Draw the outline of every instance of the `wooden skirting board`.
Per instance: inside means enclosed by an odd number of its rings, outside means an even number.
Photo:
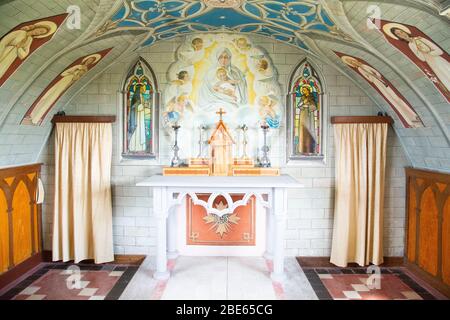
[[[33,256],[0,275],[0,289],[4,288],[26,273],[34,268],[44,261],[42,253],[38,253]]]
[[[313,268],[334,268],[338,267],[330,262],[330,257],[312,257],[307,256],[303,257],[296,257],[298,262],[302,267]],[[385,267],[399,267],[404,266],[404,257],[384,257],[384,263],[380,266]],[[349,263],[347,267],[360,267],[357,263]]]
[[[450,290],[449,286],[440,281],[433,276],[428,273],[415,264],[407,261],[406,260],[405,265],[409,271],[416,275],[418,277],[422,279],[435,289],[442,293],[443,294],[447,297],[450,298]]]
[[[146,257],[146,255],[133,255],[119,254],[115,254],[114,257],[114,261],[104,264],[117,264],[136,265],[140,265]],[[46,250],[42,252],[42,261],[47,263],[52,262],[52,251],[48,250]],[[81,263],[95,264],[93,259],[87,259],[89,260],[83,260]]]

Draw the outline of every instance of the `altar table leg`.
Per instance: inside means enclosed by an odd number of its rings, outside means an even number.
[[[174,206],[169,214],[168,219],[168,224],[167,228],[168,232],[167,237],[167,242],[168,246],[167,251],[167,255],[168,259],[175,259],[177,258],[179,254],[177,248],[177,211],[178,207]]]
[[[156,222],[157,220],[156,233],[157,238],[156,241],[156,271],[153,276],[156,280],[164,280],[169,279],[170,273],[167,269],[167,219],[168,215],[167,208],[167,196],[165,188],[154,188],[153,193],[153,200]]]
[[[157,225],[157,241],[156,264],[156,271],[154,274],[154,278],[160,280],[164,280],[169,278],[170,274],[167,268],[166,235],[167,234],[166,229],[166,218],[160,217],[162,218],[158,218]]]
[[[273,256],[274,238],[273,239],[274,233],[274,217],[270,210],[271,209],[266,209],[266,249],[264,254],[264,258],[268,260],[273,260]]]
[[[273,271],[271,275],[272,280],[280,282],[284,279],[284,218],[276,218],[274,232],[274,244],[273,267]]]
[[[273,231],[274,235],[273,244],[274,244],[273,251],[273,271],[271,274],[271,279],[274,281],[281,282],[284,278],[284,244],[285,218],[286,211],[287,205],[287,195],[285,189],[274,188],[274,196],[272,210],[272,214],[274,230]]]

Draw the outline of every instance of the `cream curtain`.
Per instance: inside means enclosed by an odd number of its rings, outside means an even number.
[[[53,261],[61,260],[66,261],[73,260],[77,262],[87,259],[94,259],[96,263],[113,262],[112,211],[110,177],[112,152],[112,127],[110,123],[57,123],[55,135],[55,192],[53,238]]]
[[[384,123],[359,123],[355,124],[334,124],[336,163],[335,212],[331,256],[330,262],[338,266],[345,267],[349,263],[354,262],[362,266],[372,263],[379,266],[383,261],[383,218],[386,146],[388,125]]]

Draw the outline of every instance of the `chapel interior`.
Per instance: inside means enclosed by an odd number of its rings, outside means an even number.
[[[257,0],[8,0],[0,2],[0,300],[449,300],[450,291],[450,0]]]

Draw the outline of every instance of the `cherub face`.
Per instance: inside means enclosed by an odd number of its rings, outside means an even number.
[[[198,51],[202,49],[203,47],[203,40],[200,38],[195,38],[194,40],[193,38],[192,45],[195,51]]]
[[[189,73],[186,71],[180,71],[178,74],[178,79],[184,81],[188,81],[189,79]]]
[[[187,97],[183,95],[181,97],[180,95],[177,99],[177,101],[180,105],[184,105],[186,103],[187,99]]]
[[[257,66],[260,71],[264,71],[267,70],[268,66],[268,64],[267,60],[263,59],[262,59],[258,61]]]
[[[259,98],[259,103],[261,106],[265,106],[269,104],[270,102],[270,98],[266,96],[263,96]]]
[[[240,49],[244,49],[248,48],[248,44],[246,39],[244,38],[239,38],[236,43],[237,45]]]

